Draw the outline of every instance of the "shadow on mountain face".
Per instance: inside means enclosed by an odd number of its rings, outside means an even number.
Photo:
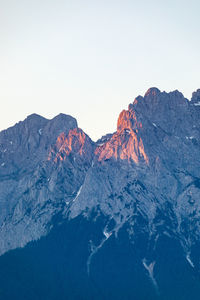
[[[101,228],[105,226],[106,220],[103,216],[97,217],[95,223],[80,216],[70,221],[64,221],[62,225],[55,224],[54,228],[49,235],[29,244],[25,248],[13,250],[0,257],[0,299],[4,300],[19,299],[39,300],[94,299],[123,299],[150,300],[160,299],[164,300],[179,299],[184,300],[199,299],[200,289],[199,275],[195,273],[185,259],[180,245],[174,240],[164,237],[159,240],[153,257],[148,257],[147,266],[152,261],[156,262],[153,271],[154,282],[144,266],[144,257],[148,242],[145,234],[138,235],[133,244],[130,240],[125,226],[120,230],[117,237],[113,235],[107,239],[103,245],[91,258],[88,275],[87,262],[92,250],[99,246],[104,238]],[[89,246],[92,240],[93,248]]]

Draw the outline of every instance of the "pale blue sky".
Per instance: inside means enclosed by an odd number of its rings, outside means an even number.
[[[104,134],[115,130],[118,114],[139,94],[143,95],[149,87],[155,86],[162,90],[171,91],[178,88],[189,99],[193,91],[200,87],[200,1],[156,0],[91,1],[65,0],[0,0],[0,130],[6,128],[34,112],[50,118],[61,112],[76,117],[80,127],[95,140]]]

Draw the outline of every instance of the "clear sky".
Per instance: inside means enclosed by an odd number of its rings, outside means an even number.
[[[8,0],[0,0],[0,130],[7,128],[32,113],[38,113],[50,119],[61,112],[72,115],[77,118],[79,126],[95,140],[105,133],[113,132],[116,128],[117,118],[121,110],[127,107],[134,99],[139,94],[143,95],[149,87],[156,86],[161,90],[170,91],[178,89],[189,99],[193,91],[200,87],[200,0],[166,0],[105,0]]]

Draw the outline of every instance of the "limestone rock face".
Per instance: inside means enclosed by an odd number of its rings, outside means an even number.
[[[200,210],[200,90],[195,91],[190,102],[178,91],[167,93],[151,87],[143,97],[139,96],[119,115],[116,132],[104,136],[95,143],[79,128],[75,119],[62,113],[50,121],[36,114],[0,133],[0,254],[19,247],[25,247],[27,243],[39,239],[43,236],[50,236],[55,224],[66,224],[77,237],[80,247],[86,246],[87,258],[84,263],[89,277],[92,265],[96,258],[96,268],[101,264],[98,259],[100,251],[104,251],[115,265],[114,258],[109,254],[117,248],[121,254],[123,250],[133,247],[135,263],[141,267],[142,273],[147,275],[156,290],[160,288],[162,276],[158,266],[162,264],[163,240],[167,238],[172,248],[177,250],[187,266],[199,274]],[[126,242],[121,243],[121,236],[127,236]],[[112,251],[107,253],[108,246],[112,244]],[[72,245],[76,244],[68,232]],[[154,267],[158,275],[156,279]]]
[[[78,128],[76,120],[70,116],[61,114],[51,120],[47,120],[37,115],[31,115],[27,119],[0,133],[0,143],[1,147],[0,160],[0,221],[1,225],[0,230],[0,252],[1,254],[8,250],[18,247],[22,247],[28,242],[39,238],[43,235],[47,234],[52,227],[51,222],[52,218],[62,210],[73,199],[84,180],[85,175],[91,164],[93,153],[93,142],[82,130]]]
[[[98,207],[102,213],[114,221],[115,225],[113,232],[115,233],[128,222],[136,225],[141,215],[147,222],[146,232],[152,237],[158,235],[161,221],[166,234],[178,236],[186,252],[190,249],[191,245],[199,238],[200,232],[199,220],[200,214],[200,203],[197,199],[200,195],[199,185],[200,171],[200,160],[199,156],[200,146],[200,137],[198,107],[194,102],[199,92],[193,93],[193,101],[189,101],[178,91],[168,93],[160,91],[156,88],[150,88],[143,97],[139,96],[129,105],[128,110],[124,110],[120,113],[117,124],[117,131],[97,146],[94,153],[93,165],[88,171],[79,196],[70,208],[70,217],[74,218],[85,211],[89,212]],[[193,229],[191,231],[191,217]]]

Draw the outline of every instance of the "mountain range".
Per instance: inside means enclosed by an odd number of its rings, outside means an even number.
[[[101,299],[127,299],[198,300],[200,293],[200,102],[200,89],[194,92],[190,101],[177,90],[169,93],[163,92],[156,88],[150,88],[143,97],[139,96],[119,115],[116,132],[104,136],[95,142],[79,127],[76,120],[69,115],[61,114],[49,120],[34,113],[12,127],[0,132],[0,300],[21,299],[36,300]]]

